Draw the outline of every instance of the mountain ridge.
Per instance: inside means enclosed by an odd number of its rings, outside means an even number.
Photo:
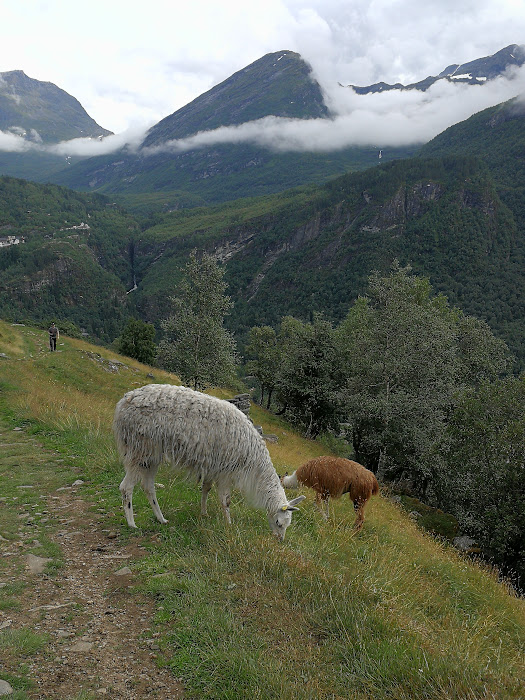
[[[438,81],[443,80],[451,82],[479,85],[503,75],[508,68],[512,66],[521,67],[525,62],[525,45],[512,44],[489,56],[473,60],[463,64],[452,64],[447,67],[436,76],[428,76],[424,79],[407,85],[400,83],[390,84],[381,82],[366,86],[348,85],[347,87],[351,88],[358,94],[365,94],[396,90],[414,90],[425,91]]]
[[[162,120],[150,129],[141,146],[148,148],[168,140],[185,138],[200,131],[212,130],[218,127],[236,125],[271,115],[292,118],[322,118],[330,115],[319,85],[313,77],[310,66],[295,52],[285,50],[267,54],[234,74]]]
[[[39,143],[55,143],[81,137],[97,138],[112,134],[113,133],[99,126],[87,113],[78,100],[51,82],[41,81],[28,77],[22,69],[0,73],[0,130],[7,131],[20,135],[29,133],[29,139]]]

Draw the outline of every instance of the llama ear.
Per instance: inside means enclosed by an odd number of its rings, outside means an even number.
[[[297,505],[299,503],[307,497],[304,495],[300,495],[288,503],[287,509],[290,510],[298,510]]]

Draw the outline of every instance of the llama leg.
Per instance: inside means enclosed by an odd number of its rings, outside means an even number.
[[[155,478],[159,465],[151,462],[144,466],[142,474],[142,485],[145,493],[151,506],[156,519],[162,524],[166,524],[168,522],[164,517],[159,506],[156,494],[155,485]]]
[[[323,496],[323,498],[325,505],[325,513],[324,511],[323,516],[327,521],[329,517],[329,494],[327,494]]]
[[[139,476],[135,472],[131,471],[126,471],[126,474],[120,485],[119,489],[122,497],[123,505],[126,519],[129,527],[136,528],[133,511],[132,499],[134,487],[139,480]]]
[[[207,500],[209,492],[212,486],[212,482],[203,481],[202,485],[201,506],[201,515],[206,517],[207,513]]]
[[[217,488],[220,501],[224,514],[227,523],[231,524],[230,508],[231,496],[230,490],[229,486],[221,485],[217,484]]]
[[[361,530],[364,522],[364,509],[366,505],[367,501],[363,501],[359,499],[354,502],[354,508],[356,512],[356,519],[353,527],[356,532]]]
[[[321,513],[323,513],[322,508],[321,497],[321,493],[318,491],[316,491],[315,498],[315,503],[316,507],[320,510]]]

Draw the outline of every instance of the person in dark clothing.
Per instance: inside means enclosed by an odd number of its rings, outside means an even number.
[[[56,344],[59,337],[59,331],[54,322],[53,322],[48,330],[49,336],[49,343],[51,351],[56,351]]]

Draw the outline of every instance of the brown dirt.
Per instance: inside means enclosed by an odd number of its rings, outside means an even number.
[[[65,564],[56,574],[34,573],[29,568],[21,543],[0,541],[0,545],[7,567],[2,570],[1,581],[22,580],[25,584],[21,609],[0,611],[0,628],[16,630],[26,628],[49,635],[49,643],[39,652],[23,659],[30,669],[28,674],[35,686],[25,692],[31,699],[107,697],[113,700],[151,698],[177,699],[183,697],[182,686],[169,670],[156,665],[160,653],[152,620],[154,612],[151,600],[132,589],[136,580],[133,574],[115,575],[117,571],[132,564],[145,553],[143,539],[124,545],[120,544],[116,533],[107,529],[103,514],[97,515],[80,496],[82,488],[72,487],[47,496],[47,511],[57,528],[48,537],[59,545]],[[11,655],[0,664],[7,673],[16,676],[20,660]],[[19,548],[18,553],[5,552]],[[20,574],[20,562],[25,566]]]

